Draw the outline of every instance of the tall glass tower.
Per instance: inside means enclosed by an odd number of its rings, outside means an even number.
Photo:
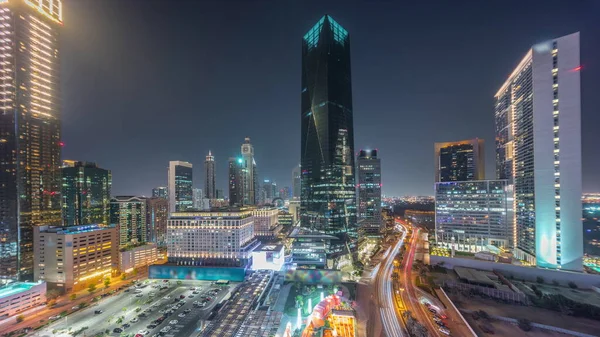
[[[210,150],[207,156],[206,155],[204,166],[205,164],[205,184],[204,188],[205,190],[206,198],[211,199],[216,199],[216,176],[215,163],[215,159]]]
[[[40,225],[61,225],[61,184],[60,180],[61,130],[59,35],[63,25],[61,0],[38,0],[34,1],[20,0],[0,1],[0,130],[0,280],[18,278],[25,280],[33,280],[33,227]]]
[[[349,33],[329,15],[324,15],[304,36],[302,42],[301,133],[301,225],[338,237],[332,241],[328,251],[330,260],[355,250],[357,237],[354,162],[354,144],[351,75]]]
[[[72,166],[66,166],[62,168],[63,225],[68,226],[75,226],[91,224],[109,224],[110,204],[110,196],[112,180],[111,170],[99,168],[95,163],[83,162],[77,162]]]
[[[193,209],[193,167],[191,163],[182,161],[169,161],[168,180],[168,186],[169,208],[169,212],[184,212]]]

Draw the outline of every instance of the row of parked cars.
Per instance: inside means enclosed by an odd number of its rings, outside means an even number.
[[[446,335],[450,336],[450,332],[449,328],[445,325],[443,319],[447,319],[447,316],[438,313],[438,311],[429,303],[425,303],[425,305],[432,314],[432,318],[434,321],[438,326],[438,330],[442,333]]]

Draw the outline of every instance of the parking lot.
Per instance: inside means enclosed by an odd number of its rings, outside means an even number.
[[[153,337],[158,336],[172,337],[189,336],[195,331],[199,331],[212,310],[232,289],[228,286],[221,286],[213,285],[207,281],[197,281],[185,280],[178,283],[173,280],[169,282],[165,280],[149,280],[123,290],[117,295],[106,298],[83,309],[77,310],[73,307],[74,312],[65,317],[61,318],[38,332],[35,336],[44,336],[48,337],[82,335],[93,336],[100,333],[108,331],[111,336],[133,336],[140,335]]]

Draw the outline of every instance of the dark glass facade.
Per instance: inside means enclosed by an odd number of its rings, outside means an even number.
[[[112,179],[110,170],[100,168],[93,163],[78,162],[72,167],[62,167],[62,174],[63,222],[64,226],[74,226],[90,224],[109,224],[111,183]]]
[[[43,0],[39,1],[0,1],[0,46],[2,53],[0,88],[0,279],[20,279],[25,281],[33,279],[33,225],[61,225],[60,167],[61,145],[60,68],[59,37],[62,26],[62,5],[60,0]]]
[[[484,140],[476,138],[474,139],[452,142],[440,143],[435,144],[436,175],[435,180],[437,182],[462,181],[481,180],[485,178],[484,153]]]
[[[193,172],[192,167],[177,165],[175,168],[175,198],[176,202],[175,207],[175,211],[185,211],[193,209]]]
[[[303,38],[302,43],[301,129],[301,219],[303,226],[336,236],[339,240],[333,240],[328,249],[329,256],[334,258],[356,248],[357,235],[354,164],[354,143],[351,74],[349,33],[329,16],[325,14]]]
[[[233,206],[234,205],[241,205],[243,202],[243,185],[242,181],[241,181],[243,177],[242,172],[242,159],[236,158],[229,158],[228,180],[229,192],[229,204]]]
[[[473,180],[474,176],[473,163],[473,147],[469,144],[465,144],[463,145],[459,145],[443,148],[440,153],[440,181],[444,182],[449,181],[462,181]]]

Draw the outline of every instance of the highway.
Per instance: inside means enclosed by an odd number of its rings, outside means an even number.
[[[429,312],[424,305],[420,303],[412,278],[412,268],[420,229],[414,229],[409,248],[404,258],[403,275],[403,280],[405,291],[402,292],[404,303],[410,308],[413,315],[420,323],[424,325],[432,336],[439,336],[440,334],[437,326],[433,323]]]
[[[407,232],[404,231],[401,238],[398,241],[387,253],[385,257],[381,262],[375,284],[375,292],[378,297],[378,301],[380,308],[380,313],[384,332],[389,337],[401,337],[407,335],[401,325],[400,314],[394,301],[393,287],[391,275],[393,271],[393,262],[395,257],[398,253],[402,245]]]

